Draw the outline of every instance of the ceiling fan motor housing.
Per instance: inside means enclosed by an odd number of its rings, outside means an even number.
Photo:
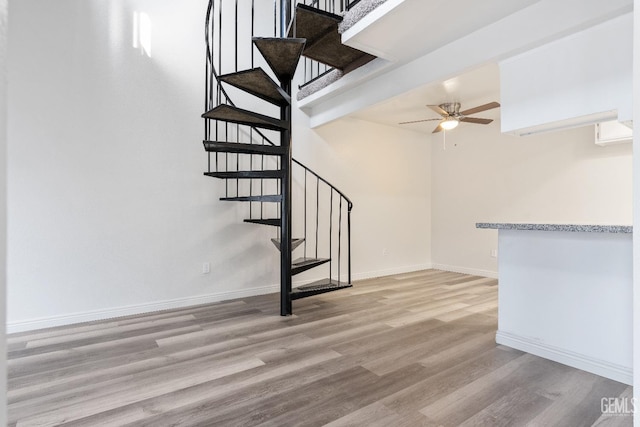
[[[442,110],[446,111],[449,116],[453,116],[455,117],[460,115],[459,111],[461,106],[462,105],[458,102],[454,102],[456,103],[444,103],[439,105],[439,106]]]

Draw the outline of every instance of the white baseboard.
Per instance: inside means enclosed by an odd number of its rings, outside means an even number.
[[[455,266],[433,263],[432,268],[434,269],[452,272],[479,276],[491,278],[498,278],[498,272],[486,270]]]
[[[429,262],[425,264],[421,264],[408,266],[396,267],[388,269],[372,271],[368,272],[356,273],[352,275],[352,281],[381,277],[398,274],[408,273],[418,271],[431,269],[433,267]]]
[[[7,322],[7,333],[15,333],[58,326],[74,324],[153,312],[163,310],[176,309],[228,300],[278,292],[280,285],[270,285],[272,286],[257,287],[238,290],[220,292],[212,294],[174,299],[99,310],[53,316],[23,321]]]
[[[632,386],[633,378],[632,368],[608,362],[553,346],[546,345],[528,338],[499,330],[496,334],[496,343],[510,347],[548,359],[607,378]]]
[[[279,284],[229,291],[225,291],[212,294],[146,303],[120,307],[53,316],[14,322],[7,322],[7,333],[15,333],[99,320],[103,320],[164,310],[175,309],[223,301],[233,299],[279,292]],[[430,264],[422,264],[420,265],[406,266],[389,269],[353,274],[352,281],[423,270],[432,268]],[[293,283],[294,286],[300,286],[323,278],[319,277],[311,279],[298,280]],[[347,281],[346,276],[341,279]]]

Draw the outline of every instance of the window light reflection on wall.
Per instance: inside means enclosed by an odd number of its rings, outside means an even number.
[[[133,47],[137,49],[139,48],[141,54],[151,57],[151,31],[152,29],[151,20],[148,14],[143,12],[134,11],[133,18]]]

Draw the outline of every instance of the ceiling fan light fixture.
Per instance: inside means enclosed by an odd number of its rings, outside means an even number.
[[[445,130],[451,130],[457,127],[459,123],[459,119],[458,119],[454,117],[447,117],[440,123],[440,127]]]

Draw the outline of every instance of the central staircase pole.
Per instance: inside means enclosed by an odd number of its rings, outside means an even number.
[[[292,301],[291,297],[292,287],[292,249],[291,245],[292,229],[292,179],[291,175],[292,165],[291,126],[291,105],[281,106],[281,120],[288,124],[287,128],[281,132],[281,144],[284,150],[281,162],[282,177],[281,182],[281,194],[282,198],[281,207],[281,266],[280,312],[282,316],[292,315]],[[291,0],[280,0],[280,37],[285,38],[291,17]],[[286,76],[280,83],[283,90],[291,97],[293,76]]]
[[[289,25],[291,21],[292,15],[291,0],[280,0],[280,37],[287,37],[287,33]]]
[[[291,128],[291,105],[281,106],[281,120],[285,121],[288,125],[287,129],[281,131],[281,144],[284,150],[282,157],[281,166],[282,175],[281,182],[281,194],[282,198],[281,207],[281,291],[281,316],[292,315],[292,302],[291,298],[292,284],[292,249],[291,245],[292,227],[292,179],[291,175],[292,163]],[[292,82],[291,77],[287,77],[286,80],[281,81],[281,88],[290,96]]]

